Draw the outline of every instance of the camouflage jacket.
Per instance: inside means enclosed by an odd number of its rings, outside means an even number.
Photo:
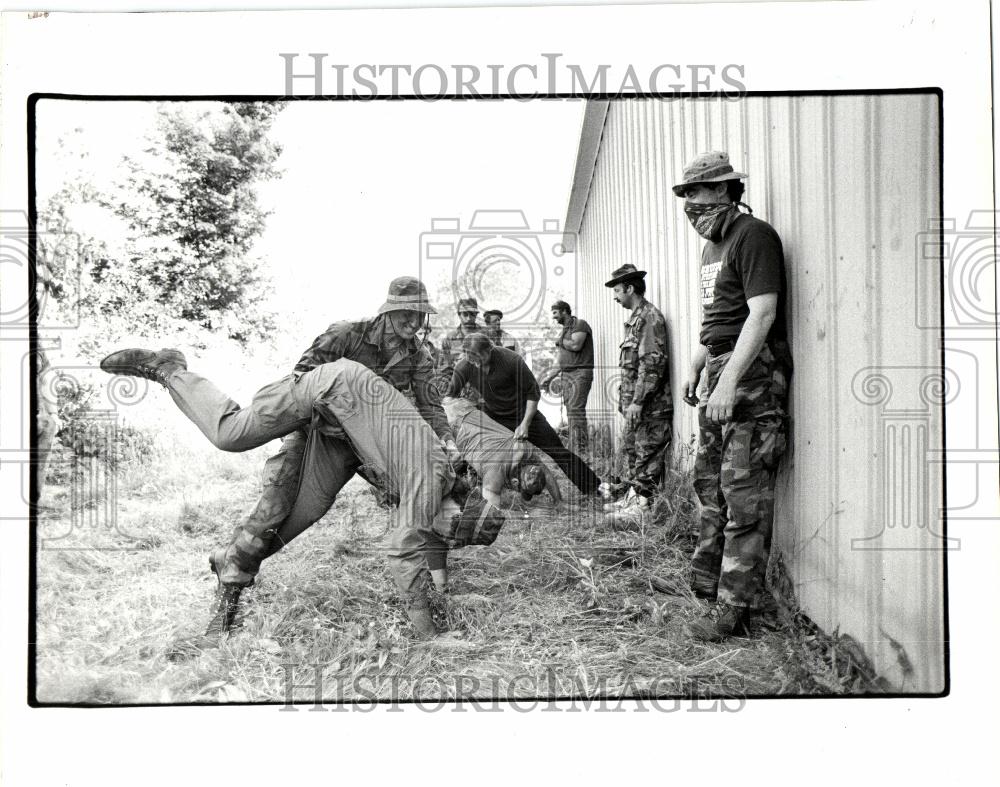
[[[415,407],[440,438],[453,440],[453,434],[441,405],[441,397],[433,383],[434,365],[429,354],[416,339],[412,339],[394,352],[388,349],[385,333],[385,320],[375,318],[356,322],[346,321],[334,323],[314,341],[295,366],[295,373],[304,373],[322,364],[345,358],[361,363],[401,391],[411,388]]]
[[[463,356],[463,339],[469,333],[477,332],[485,334],[486,330],[485,326],[477,325],[474,331],[467,331],[460,325],[453,330],[448,332],[442,340],[438,353],[435,377],[439,392],[443,395],[449,388],[455,367]],[[481,401],[478,393],[470,385],[466,385],[461,395],[474,401]]]
[[[669,375],[666,322],[662,314],[652,303],[644,300],[625,324],[625,337],[620,347],[621,381],[619,391],[619,409],[622,413],[631,403],[640,404],[643,408],[643,415],[666,415],[673,410],[669,381]]]
[[[442,340],[439,350],[438,371],[442,376],[446,376],[449,383],[455,366],[462,356],[462,343],[465,336],[469,333],[476,332],[485,333],[485,326],[477,326],[475,331],[467,331],[460,325],[456,328],[448,332]]]

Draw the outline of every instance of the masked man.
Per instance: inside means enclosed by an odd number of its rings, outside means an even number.
[[[687,397],[699,396],[699,443],[695,472],[695,488],[701,505],[700,538],[692,560],[693,591],[704,599],[719,599],[716,607],[689,627],[693,637],[714,642],[742,632],[751,613],[762,606],[772,529],[776,467],[786,445],[787,424],[786,405],[791,366],[785,327],[786,284],[782,243],[772,226],[750,215],[750,209],[741,202],[746,174],[735,172],[726,153],[715,151],[698,155],[684,170],[684,181],[672,187],[675,195],[686,200],[684,210],[696,232],[706,240],[700,263],[703,316],[698,346],[692,361],[687,382]]]

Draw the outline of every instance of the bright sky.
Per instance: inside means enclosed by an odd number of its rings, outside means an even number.
[[[531,230],[543,229],[545,220],[556,220],[561,231],[571,185],[584,106],[582,101],[460,101],[294,102],[276,119],[272,137],[282,145],[281,178],[261,185],[261,204],[273,212],[256,247],[275,284],[274,309],[291,317],[310,338],[334,320],[372,315],[382,301],[389,279],[404,274],[431,276],[427,263],[421,264],[421,234],[432,230],[432,219],[459,219],[458,230],[445,233],[450,239],[462,234],[477,210],[522,210]],[[64,167],[52,159],[56,139],[80,128],[74,148],[87,150],[86,163],[97,179],[108,177],[121,155],[137,149],[154,115],[151,102],[76,102],[49,100],[38,103],[39,192],[57,185]]]

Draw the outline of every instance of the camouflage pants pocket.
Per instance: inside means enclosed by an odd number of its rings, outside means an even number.
[[[754,450],[758,453],[760,463],[765,470],[772,472],[777,470],[781,459],[787,449],[787,416],[780,414],[774,418],[759,422],[756,430]]]

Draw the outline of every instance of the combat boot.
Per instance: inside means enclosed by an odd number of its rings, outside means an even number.
[[[166,348],[159,351],[131,348],[111,353],[100,362],[100,368],[106,372],[118,375],[140,377],[156,381],[165,386],[169,375],[176,371],[187,369],[185,356],[178,350]]]
[[[751,614],[749,609],[726,604],[720,602],[704,615],[688,624],[687,628],[690,636],[701,641],[714,642],[719,642],[731,636],[748,634],[747,623]]]
[[[239,585],[226,584],[228,585],[220,585],[216,610],[206,629],[204,636],[206,640],[217,640],[229,632],[234,627],[239,607],[240,596],[244,588]]]
[[[169,660],[179,660],[193,657],[204,651],[216,648],[220,645],[223,637],[234,627],[239,607],[239,600],[244,587],[239,585],[224,585],[220,583],[217,595],[216,608],[212,618],[203,634],[177,639],[168,649],[166,655]]]
[[[689,583],[684,582],[678,577],[672,577],[664,578],[652,575],[649,580],[651,587],[656,591],[675,596],[686,596],[689,590],[697,598],[714,602],[717,598],[717,589],[711,585],[700,583],[696,580]]]

